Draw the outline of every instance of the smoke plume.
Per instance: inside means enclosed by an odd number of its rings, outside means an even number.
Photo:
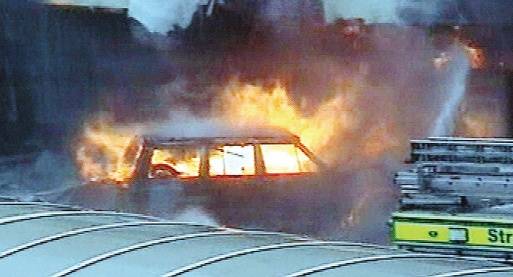
[[[166,135],[225,135],[227,131],[211,123],[220,115],[233,115],[228,119],[255,122],[254,118],[273,124],[283,124],[280,120],[285,113],[291,114],[287,127],[300,123],[310,130],[320,130],[315,126],[309,126],[309,119],[321,126],[334,127],[318,133],[324,146],[314,150],[320,158],[330,161],[331,176],[324,176],[320,186],[325,197],[295,191],[301,200],[294,205],[273,199],[252,199],[250,194],[245,198],[213,204],[202,199],[184,199],[178,190],[174,199],[194,201],[187,207],[197,207],[216,218],[216,222],[244,227],[255,227],[320,236],[382,242],[387,241],[385,224],[396,203],[398,191],[392,184],[391,177],[407,156],[409,139],[432,135],[433,122],[441,122],[439,126],[452,126],[457,118],[458,106],[465,92],[466,66],[459,51],[453,51],[454,37],[450,31],[438,33],[421,26],[410,26],[418,17],[423,22],[443,22],[448,18],[472,18],[461,5],[440,4],[436,1],[359,1],[299,1],[257,1],[269,7],[245,10],[260,14],[251,17],[239,11],[245,4],[256,1],[229,1],[211,17],[200,22],[191,21],[201,1],[132,0],[129,7],[129,15],[143,24],[139,34],[155,34],[167,39],[166,34],[177,27],[186,28],[187,35],[176,39],[191,40],[184,49],[163,51],[139,48],[137,53],[119,50],[133,42],[113,40],[80,56],[93,55],[91,72],[98,72],[83,88],[98,87],[98,102],[120,122],[138,121],[154,123],[168,117],[169,110],[186,110],[190,112],[171,116]],[[95,208],[111,208],[112,195],[96,190],[114,190],[108,186],[90,186],[91,191],[78,189],[59,199]],[[143,207],[137,211],[176,215],[175,201],[166,201],[167,190],[162,192],[153,209]],[[444,69],[437,68],[433,62],[443,51],[451,58]],[[248,111],[246,104],[257,103],[265,112],[252,112],[252,118],[243,118]],[[359,21],[343,22],[338,18],[363,17],[369,25]],[[60,61],[57,54],[41,61]],[[69,44],[68,32],[63,32],[63,43]],[[111,63],[110,55],[125,62]],[[449,134],[452,128],[444,128],[439,133]],[[82,28],[83,21],[70,22]],[[301,134],[299,128],[288,128],[293,132]],[[273,93],[279,83],[280,93]],[[163,63],[162,68],[149,65]],[[315,206],[309,211],[307,202]],[[92,29],[91,36],[96,35],[96,29]],[[77,44],[84,48],[82,39]],[[62,53],[77,53],[71,50]]]
[[[509,24],[513,23],[513,10],[509,1],[503,0],[489,0],[487,1],[475,0],[372,0],[355,2],[350,0],[323,0],[326,18],[329,23],[339,18],[362,18],[370,23],[390,23],[410,25],[434,25],[438,24],[445,25],[474,24]]]
[[[327,22],[332,22],[339,18],[362,18],[370,23],[396,23],[400,20],[397,15],[397,11],[401,5],[402,0],[371,0],[363,1],[341,0],[323,0],[325,15]]]
[[[197,10],[201,0],[130,0],[128,10],[128,15],[143,24],[147,29],[150,32],[165,34],[177,27],[184,28],[188,27],[191,22],[193,15]]]

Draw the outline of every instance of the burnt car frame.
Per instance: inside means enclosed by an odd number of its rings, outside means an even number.
[[[328,222],[335,222],[350,204],[349,198],[343,201],[343,209],[338,208],[342,200],[339,196],[348,187],[339,185],[339,177],[310,151],[301,141],[299,137],[286,132],[266,129],[240,130],[214,128],[208,131],[216,130],[214,135],[197,134],[198,130],[194,127],[195,137],[184,133],[183,129],[172,128],[173,133],[147,134],[135,137],[127,148],[124,157],[126,164],[133,164],[133,175],[122,185],[107,185],[106,182],[91,181],[66,193],[65,197],[72,203],[77,203],[85,207],[97,207],[128,212],[135,212],[173,218],[185,211],[198,209],[207,214],[212,215],[219,224],[230,226],[240,226],[302,232],[306,230],[317,233],[325,229],[339,228],[332,226],[325,227],[317,220],[321,214],[323,218],[333,218]]]
[[[301,143],[299,137],[292,135],[277,135],[273,136],[223,137],[190,137],[186,138],[172,137],[143,136],[136,139],[129,148],[128,152],[136,150],[136,161],[132,181],[140,182],[155,179],[177,179],[188,182],[195,181],[217,181],[228,178],[232,179],[249,180],[263,177],[268,178],[288,176],[300,176],[311,175],[325,167],[321,161],[305,146]],[[281,162],[280,157],[287,160]]]

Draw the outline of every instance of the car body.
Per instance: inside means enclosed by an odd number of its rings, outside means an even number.
[[[126,156],[131,157],[135,162],[134,171],[130,181],[135,182],[150,182],[154,180],[172,179],[184,182],[217,183],[235,182],[250,183],[256,180],[302,177],[311,176],[324,168],[322,162],[305,146],[301,142],[299,137],[286,133],[281,133],[272,135],[259,133],[251,136],[244,136],[178,137],[141,136],[136,139],[127,150]]]
[[[135,137],[127,148],[124,157],[126,163],[131,165],[132,173],[129,179],[122,184],[105,181],[90,182],[67,193],[68,199],[48,199],[93,208],[110,209],[156,215],[168,218],[173,218],[182,211],[197,207],[215,217],[216,222],[224,225],[253,227],[292,231],[317,230],[319,226],[314,219],[319,217],[320,213],[334,212],[335,198],[330,190],[335,187],[335,182],[327,181],[329,176],[327,167],[301,142],[299,137],[281,130],[260,128],[256,130],[219,130],[215,133],[197,135],[160,133],[146,134]]]

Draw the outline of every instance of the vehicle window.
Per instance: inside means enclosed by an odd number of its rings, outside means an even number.
[[[214,149],[211,150],[209,154],[209,175],[213,176],[228,175],[254,175],[255,173],[254,146],[225,146]]]
[[[265,168],[267,173],[296,173],[300,172],[297,154],[295,146],[292,144],[267,144],[261,145],[262,152]]]
[[[301,172],[316,172],[318,171],[318,167],[301,149],[297,148],[296,147],[297,154],[298,152],[298,157],[300,169]]]
[[[289,173],[312,172],[316,171],[316,165],[302,151],[292,144],[263,144],[261,147],[266,173],[274,174],[281,173]]]
[[[179,147],[171,149],[154,149],[151,161],[150,178],[179,177],[192,177],[199,176],[200,161],[200,157],[198,149],[187,147]]]

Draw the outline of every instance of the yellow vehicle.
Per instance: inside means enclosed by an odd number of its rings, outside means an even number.
[[[432,252],[434,248],[441,251],[450,251],[465,254],[486,255],[490,255],[507,258],[513,253],[513,217],[499,216],[500,215],[492,216],[488,214],[456,214],[424,212],[398,212],[393,214],[392,219],[392,235],[393,243],[401,247],[412,250],[428,251]]]
[[[392,243],[404,248],[421,251],[453,252],[465,254],[495,256],[509,259],[513,251],[513,140],[498,139],[443,138],[437,137],[412,141],[411,161],[413,165],[410,170],[396,174],[395,183],[401,187],[400,210],[392,215],[391,224]]]

